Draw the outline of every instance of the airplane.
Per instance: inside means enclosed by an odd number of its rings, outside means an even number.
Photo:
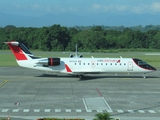
[[[145,78],[146,78],[146,73],[148,73],[156,71],[156,68],[137,58],[121,58],[123,57],[117,58],[93,58],[95,57],[89,58],[81,58],[77,57],[73,58],[62,58],[58,57],[46,58],[38,57],[34,56],[24,44],[20,42],[15,41],[11,41],[9,42],[5,42],[9,47],[14,55],[19,66],[33,69],[51,72],[56,73],[63,73],[78,76],[80,80],[83,79],[85,74],[90,74],[109,73],[142,73],[142,77]]]
[[[78,47],[76,43],[75,49],[75,53],[74,54],[70,54],[69,57],[72,58],[82,58],[83,56],[83,55],[78,53]],[[64,52],[62,53],[66,53],[68,52]],[[88,54],[89,54],[89,53],[88,52]]]

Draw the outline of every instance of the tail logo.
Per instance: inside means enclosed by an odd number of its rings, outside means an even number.
[[[27,58],[21,49],[18,45],[12,44],[12,42],[7,42],[8,45],[12,52],[18,61],[19,60],[27,60]]]

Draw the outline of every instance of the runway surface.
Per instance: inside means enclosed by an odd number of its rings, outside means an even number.
[[[84,80],[80,80],[74,76],[64,75],[54,75],[48,74],[42,71],[38,71],[25,68],[17,67],[0,67],[0,117],[9,117],[13,120],[21,119],[30,119],[35,120],[38,118],[48,117],[69,118],[84,118],[89,120],[95,118],[94,116],[96,113],[109,112],[113,118],[119,118],[122,120],[160,120],[160,71],[148,74],[147,78],[143,79],[140,74],[120,74],[116,75],[112,74],[86,75]]]

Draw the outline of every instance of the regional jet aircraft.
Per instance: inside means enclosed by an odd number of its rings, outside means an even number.
[[[121,58],[123,57],[117,58],[82,58],[78,57],[68,58],[58,58],[54,57],[50,58],[43,58],[34,56],[23,43],[18,42],[14,41],[10,41],[12,42],[4,42],[8,45],[15,57],[17,62],[19,65],[20,66],[33,69],[46,71],[56,73],[63,73],[75,75],[79,77],[81,79],[83,78],[85,74],[89,74],[108,73],[123,73],[121,72],[130,73],[142,73],[143,78],[146,78],[146,73],[156,71],[156,68],[155,68],[143,61],[139,59],[135,58]]]

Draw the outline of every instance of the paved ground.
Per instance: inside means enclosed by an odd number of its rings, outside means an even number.
[[[87,75],[84,80],[78,80],[78,78],[72,76],[62,75],[52,75],[45,73],[41,71],[37,71],[25,68],[17,67],[0,67],[0,117],[9,117],[13,120],[31,119],[35,120],[38,118],[48,117],[52,116],[62,118],[66,117],[69,118],[81,118],[92,119],[96,113],[103,112],[108,112],[115,118],[117,117],[124,120],[160,120],[160,71],[148,74],[148,79],[143,79],[140,74],[121,74],[116,76],[113,74]]]

